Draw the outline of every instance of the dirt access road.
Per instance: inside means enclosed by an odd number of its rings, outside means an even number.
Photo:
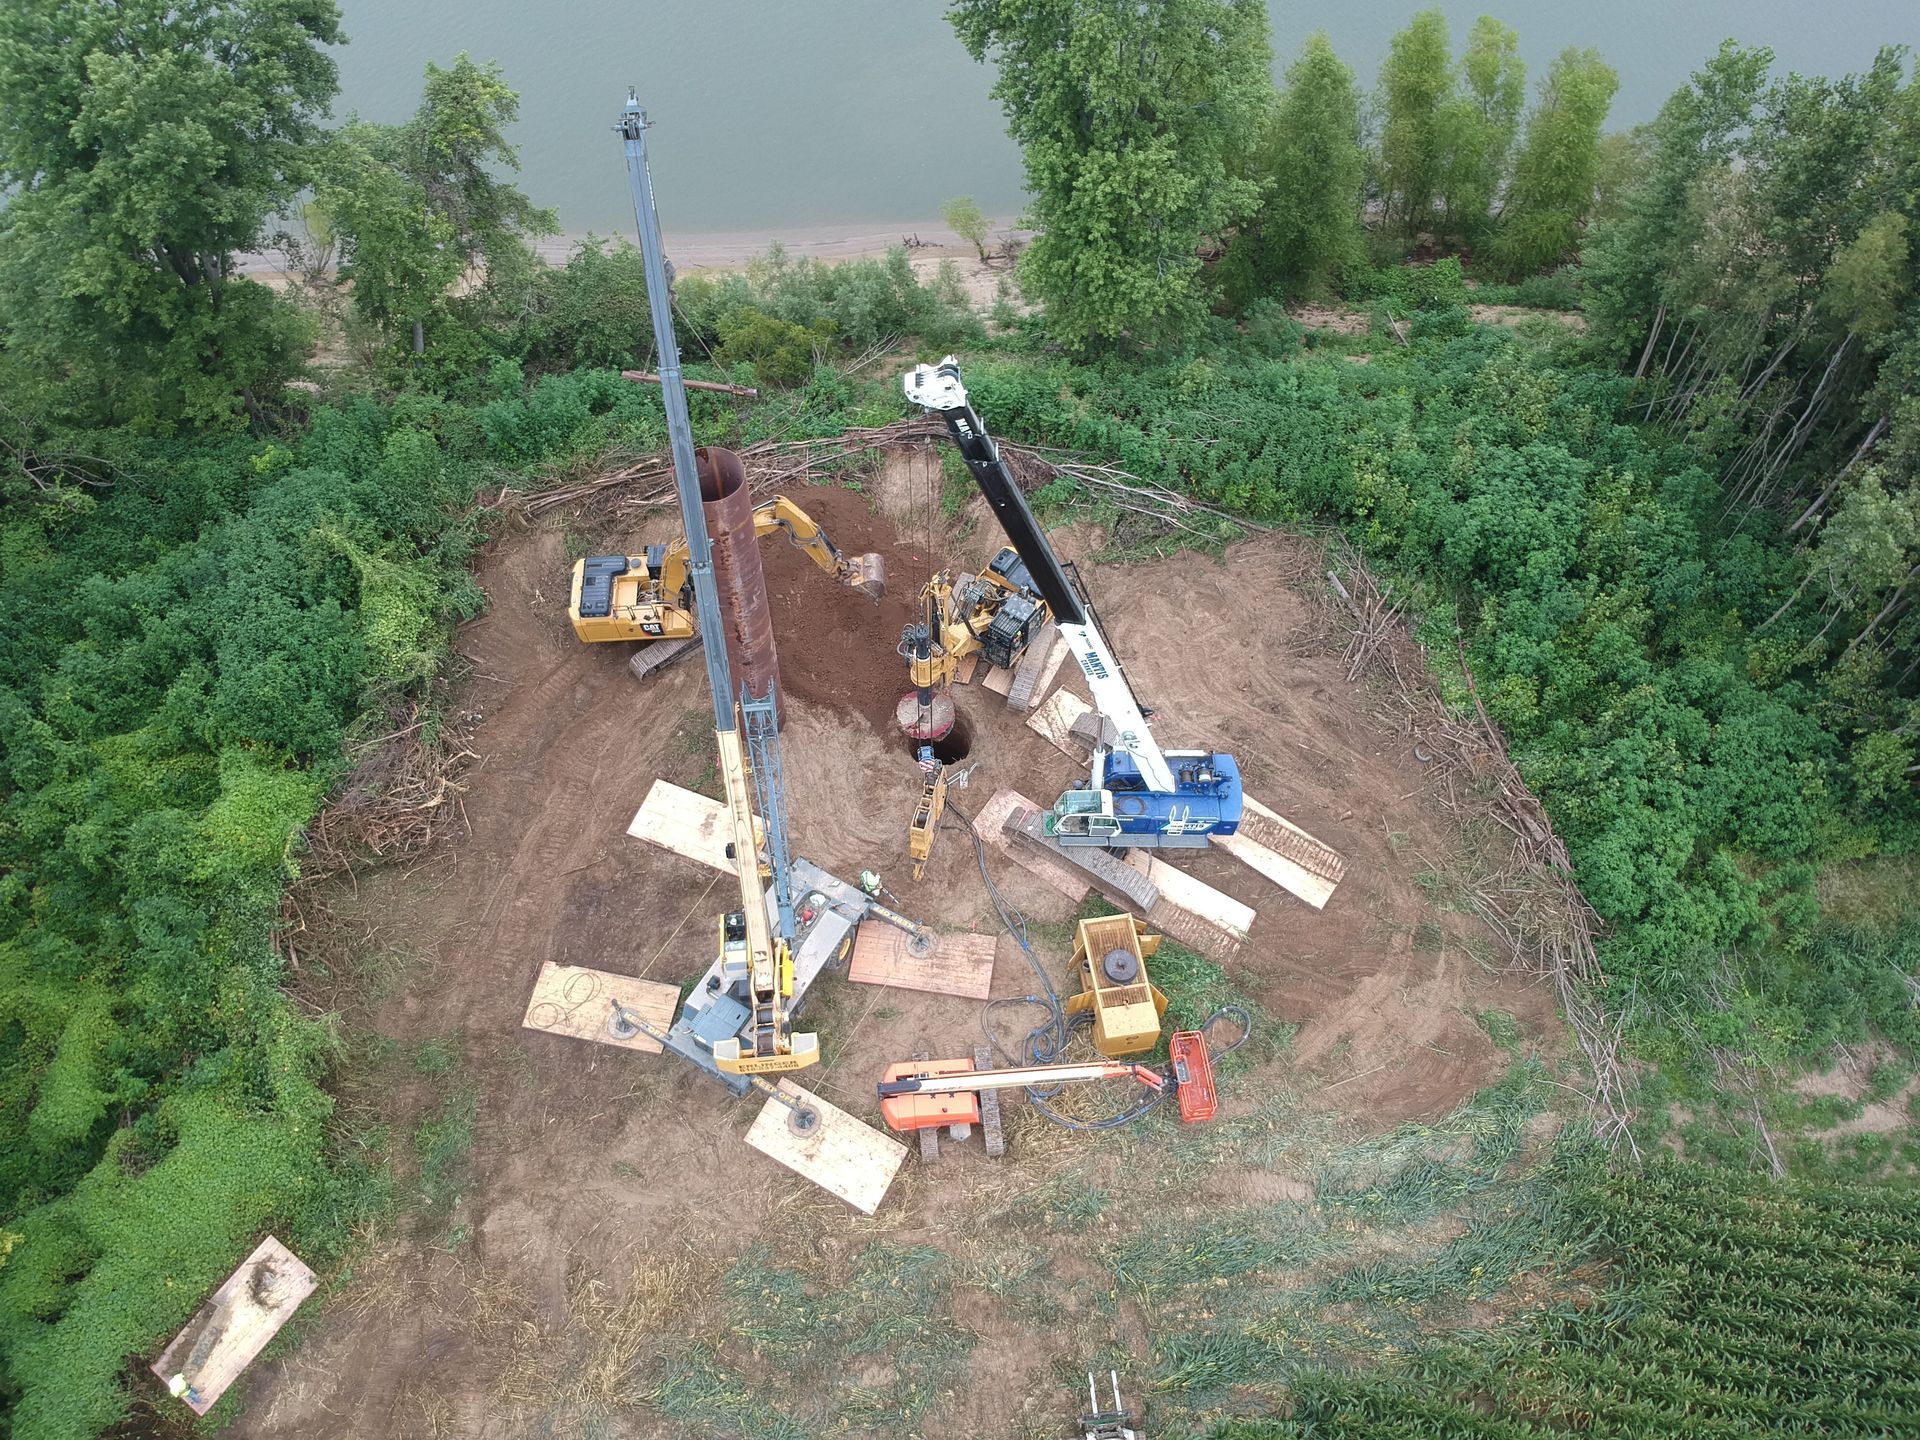
[[[1139,1140],[1067,1135],[1012,1107],[1009,1156],[996,1170],[971,1146],[928,1174],[911,1158],[878,1218],[865,1220],[739,1143],[759,1103],[733,1102],[710,1081],[668,1062],[521,1028],[532,977],[548,959],[681,981],[703,970],[733,883],[626,837],[626,826],[654,778],[714,789],[704,667],[689,660],[636,687],[622,647],[577,644],[563,613],[571,555],[671,534],[668,516],[617,533],[591,513],[503,535],[479,562],[490,610],[458,637],[472,672],[458,703],[476,718],[464,806],[471,827],[412,865],[371,872],[331,894],[336,962],[395,977],[366,1012],[365,1061],[347,1079],[343,1103],[384,1121],[402,1174],[401,1220],[380,1235],[290,1349],[250,1377],[236,1438],[790,1433],[751,1408],[767,1382],[784,1414],[866,1430],[853,1394],[875,1393],[946,1434],[1053,1434],[1074,1403],[1060,1377],[1104,1343],[1146,1366],[1153,1319],[1129,1303],[1061,1318],[1006,1299],[981,1237],[1018,1238],[1061,1284],[1110,1288],[1057,1226],[988,1220],[1011,1192],[1068,1173],[1117,1196],[1150,1183],[1156,1156]],[[1087,569],[1104,619],[1169,743],[1214,743],[1239,755],[1252,792],[1347,856],[1347,880],[1319,913],[1222,855],[1183,856],[1180,865],[1259,909],[1251,941],[1227,970],[1233,986],[1298,1033],[1234,1075],[1224,1113],[1246,1117],[1276,1094],[1297,1103],[1301,1133],[1353,1137],[1440,1116],[1507,1066],[1476,1016],[1497,1008],[1551,1050],[1559,1033],[1549,990],[1501,968],[1480,926],[1434,906],[1416,876],[1447,864],[1457,842],[1404,735],[1390,733],[1372,692],[1343,678],[1312,545],[1272,535],[1226,553]],[[764,545],[790,713],[785,749],[796,849],[842,875],[877,867],[913,913],[944,928],[995,928],[965,835],[943,830],[926,880],[910,883],[904,830],[917,780],[908,749],[884,725],[903,678],[893,645],[926,570],[934,460],[899,454],[863,487],[790,491],[846,549],[887,553],[891,595],[877,607],[839,591],[796,552]],[[746,1264],[785,1262],[832,1294],[854,1295],[870,1246],[954,1261],[940,1305],[970,1352],[923,1390],[905,1357],[795,1374],[766,1331],[738,1322]],[[805,1080],[841,1105],[878,1119],[871,1086],[884,1063],[913,1053],[970,1053],[981,1019],[972,1002],[848,984],[823,977],[806,1019],[822,1034],[826,1061]],[[1073,766],[976,686],[958,692],[981,768],[955,803],[974,811],[1002,784],[1046,801],[1072,778]],[[1229,1152],[1177,1191],[1180,1205],[1311,1205],[1312,1163]],[[971,509],[930,527],[940,563],[975,569],[998,547],[988,522]],[[996,882],[1036,922],[1064,921],[1071,906],[1023,872],[996,861]],[[473,1144],[451,1173],[429,1173],[432,1128],[467,1105]],[[995,995],[1034,988],[1019,953],[1001,937]],[[698,1338],[703,1359],[667,1368],[658,1355]],[[749,1376],[707,1393],[684,1376]],[[1091,536],[1074,526],[1059,541],[1083,556]]]

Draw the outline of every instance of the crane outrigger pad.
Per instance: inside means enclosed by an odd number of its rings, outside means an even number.
[[[205,1415],[318,1285],[313,1271],[270,1234],[212,1295],[149,1368],[171,1390],[179,1378],[178,1398],[198,1415]]]
[[[785,1078],[777,1086],[785,1099],[768,1099],[745,1137],[749,1145],[870,1216],[878,1209],[908,1153],[905,1145]],[[789,1121],[796,1101],[819,1118],[802,1134]]]
[[[616,1003],[663,1029],[671,1024],[679,1002],[679,986],[594,969],[544,962],[536,979],[523,1020],[523,1027],[568,1037],[588,1040],[643,1053],[661,1053],[661,1045],[643,1031],[624,1033],[608,1024]]]

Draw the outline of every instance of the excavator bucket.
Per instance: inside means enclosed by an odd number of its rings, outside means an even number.
[[[878,553],[870,552],[848,558],[845,583],[873,600],[878,601],[885,593],[886,570],[884,557]]]

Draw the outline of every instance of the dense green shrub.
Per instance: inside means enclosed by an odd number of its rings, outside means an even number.
[[[447,626],[480,603],[466,563],[477,533],[463,511],[495,463],[535,464],[621,439],[650,449],[663,440],[658,393],[599,370],[548,378],[523,394],[518,366],[503,361],[474,382],[501,396],[474,410],[425,394],[323,407],[298,441],[131,442],[115,487],[0,510],[0,623],[10,638],[0,657],[0,1410],[13,1440],[78,1440],[112,1424],[125,1404],[117,1383],[124,1361],[179,1324],[268,1223],[306,1236],[315,1216],[345,1213],[352,1178],[331,1176],[322,1158],[324,1029],[299,1016],[279,990],[280,962],[269,940],[284,888],[300,871],[300,833],[344,768],[342,741],[361,718],[418,693],[444,657]],[[695,405],[706,428],[725,412]]]
[[[1352,301],[1384,301],[1394,313],[1404,315],[1422,309],[1441,309],[1467,303],[1469,297],[1460,260],[1449,255],[1426,265],[1397,265],[1353,268],[1346,272],[1343,285],[1344,294]]]

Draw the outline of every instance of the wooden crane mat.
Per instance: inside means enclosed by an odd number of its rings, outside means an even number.
[[[598,970],[546,962],[541,966],[523,1021],[523,1027],[646,1053],[661,1053],[661,1045],[643,1032],[623,1040],[607,1029],[614,999],[663,1030],[670,1029],[679,1000],[679,987]]]
[[[808,1135],[796,1134],[789,1122],[791,1107],[777,1099],[769,1098],[745,1136],[747,1144],[870,1216],[877,1210],[908,1152],[906,1145],[783,1078],[777,1086],[781,1093],[799,1100],[818,1113],[820,1121]]]
[[[1047,643],[1045,654],[1036,654],[1032,650],[1014,675],[1008,694],[1009,706],[1021,711],[1030,711],[1045,697],[1069,654],[1070,647],[1055,627],[1049,625],[1035,641],[1035,646]]]
[[[1092,706],[1069,690],[1063,688],[1056,691],[1026,719],[1028,726],[1071,758],[1084,762],[1088,757],[1088,748],[1072,738],[1071,731],[1074,721],[1092,712]]]
[[[732,837],[725,804],[657,778],[626,833],[729,875],[738,874],[733,861],[725,854]],[[761,826],[756,817],[756,835]]]
[[[148,1368],[167,1386],[175,1375],[183,1375],[193,1390],[179,1398],[197,1414],[204,1416],[312,1292],[318,1284],[312,1271],[271,1235],[252,1252]]]
[[[847,974],[850,981],[985,1000],[990,994],[997,941],[993,935],[962,933],[935,936],[932,952],[918,957],[909,950],[909,936],[894,926],[869,921],[857,930]]]
[[[1126,855],[1125,863],[1148,879],[1158,891],[1160,902],[1190,913],[1225,932],[1237,942],[1246,940],[1256,916],[1255,910],[1159,858],[1149,851],[1133,850]]]
[[[1038,810],[1033,803],[1010,788],[995,793],[974,819],[974,826],[981,839],[1076,903],[1083,899],[1091,887],[1091,880],[1081,871],[1050,853],[1043,853],[1028,846],[1012,844],[1003,827],[1016,810]]]

